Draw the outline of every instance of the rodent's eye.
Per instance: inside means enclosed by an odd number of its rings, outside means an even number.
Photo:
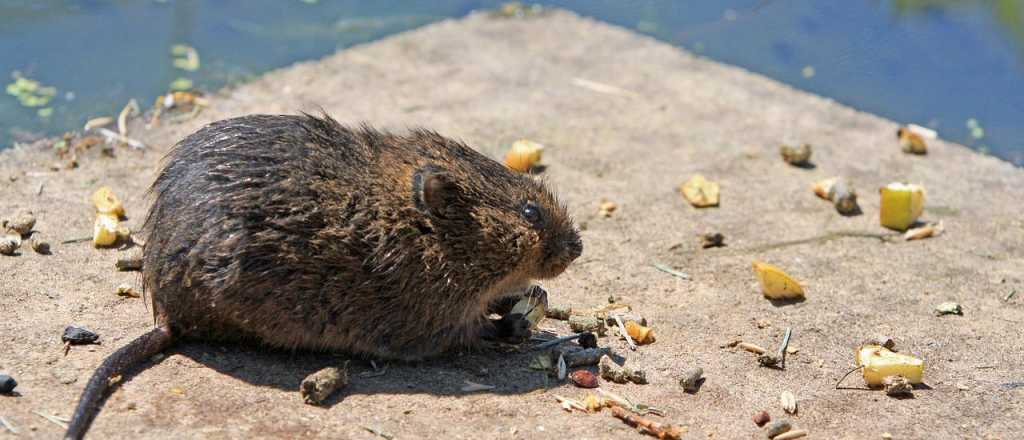
[[[541,209],[534,202],[527,202],[523,207],[521,213],[524,219],[531,224],[532,227],[539,228],[543,226],[544,219]]]

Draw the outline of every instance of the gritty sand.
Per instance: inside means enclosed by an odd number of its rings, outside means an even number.
[[[799,398],[799,414],[786,417],[816,438],[878,439],[886,431],[896,438],[1017,438],[1024,430],[1024,343],[1020,337],[1024,314],[1024,171],[956,144],[935,140],[927,157],[905,156],[894,143],[897,124],[733,67],[714,63],[638,34],[558,10],[537,19],[497,19],[481,14],[443,22],[270,73],[254,81],[210,96],[212,106],[194,120],[145,130],[142,119],[132,120],[130,134],[152,145],[146,152],[120,148],[111,160],[91,150],[72,171],[48,171],[56,158],[44,143],[0,153],[0,216],[26,207],[38,215],[37,232],[53,241],[53,255],[0,256],[0,369],[18,378],[20,397],[0,396],[0,414],[20,431],[18,438],[58,438],[62,430],[35,412],[68,416],[92,370],[112,351],[149,329],[153,320],[143,300],[115,296],[118,284],[139,282],[136,274],[115,272],[112,264],[123,251],[59,242],[90,235],[93,215],[87,196],[100,185],[111,185],[126,202],[130,227],[139,227],[148,205],[144,195],[164,151],[184,135],[211,121],[249,113],[291,113],[323,109],[345,123],[365,121],[398,131],[420,124],[466,141],[494,158],[519,137],[546,144],[544,177],[558,191],[584,229],[585,253],[561,278],[545,283],[554,303],[584,308],[602,305],[613,294],[653,321],[658,341],[632,352],[615,337],[600,341],[648,372],[650,385],[604,385],[608,389],[666,410],[666,420],[687,427],[685,438],[764,438],[750,418],[759,409],[781,418],[779,394],[788,389]],[[186,343],[132,377],[112,394],[92,428],[91,438],[379,438],[364,426],[405,438],[642,438],[609,414],[571,414],[560,410],[554,395],[582,398],[586,392],[527,368],[531,352],[464,353],[419,364],[389,364],[383,377],[359,378],[369,364],[353,361],[351,386],[319,408],[304,404],[297,390],[303,376],[343,361],[342,355],[276,352],[230,345]],[[926,359],[925,387],[899,401],[878,392],[834,389],[836,380],[852,366],[854,346],[877,333],[893,336],[902,350]],[[945,222],[944,236],[916,242],[886,243],[870,238],[809,239],[835,231],[886,232],[878,224],[878,187],[893,181],[919,182],[929,190],[924,220]],[[760,296],[750,267],[754,259],[779,265],[806,284],[807,301],[777,306]],[[811,182],[834,175],[846,176],[860,192],[864,215],[844,218],[810,192]],[[735,337],[772,348],[778,344],[786,326],[795,331],[786,370],[759,368],[752,354],[719,347]],[[698,211],[685,203],[676,188],[696,172],[722,183],[722,206]],[[812,143],[814,169],[793,168],[780,160],[777,147],[783,141]],[[72,322],[101,333],[102,345],[75,347],[64,357],[59,335]],[[703,367],[707,380],[696,394],[686,394],[677,384],[680,373],[694,366]],[[698,232],[725,233],[727,248],[700,250]],[[947,300],[962,303],[965,316],[934,317],[932,307]],[[693,280],[684,281],[653,268],[659,262],[689,273]],[[495,390],[468,394],[459,390],[467,380],[496,386]],[[603,198],[619,204],[610,219],[595,215]],[[548,320],[541,326],[564,335],[565,323]],[[615,87],[594,89],[579,79]],[[847,384],[862,386],[855,374]]]

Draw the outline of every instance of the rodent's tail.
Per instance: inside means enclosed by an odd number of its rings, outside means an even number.
[[[82,393],[65,435],[65,439],[77,440],[82,439],[98,412],[108,389],[109,380],[168,348],[173,343],[173,335],[171,329],[166,326],[159,326],[135,339],[109,356],[93,374]]]

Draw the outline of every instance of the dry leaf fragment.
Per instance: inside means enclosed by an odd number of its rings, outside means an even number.
[[[703,175],[697,174],[681,186],[680,190],[682,194],[691,205],[698,208],[719,206],[719,185],[714,182],[706,180]]]
[[[858,348],[855,358],[857,365],[863,367],[862,372],[865,382],[870,386],[881,386],[886,376],[903,376],[913,384],[921,383],[923,379],[924,361],[912,355],[894,352],[881,346],[872,344],[866,344]]]
[[[905,231],[916,221],[923,211],[925,196],[924,188],[918,185],[898,183],[891,183],[880,190],[881,199],[880,208],[880,224],[885,227],[896,230]]]
[[[520,139],[512,144],[510,151],[506,154],[505,163],[509,168],[522,173],[530,172],[528,171],[540,162],[544,146],[538,143],[524,139]]]
[[[804,298],[804,292],[800,283],[795,280],[787,274],[777,267],[766,263],[755,261],[753,264],[754,271],[760,282],[764,296],[769,299],[797,299]]]

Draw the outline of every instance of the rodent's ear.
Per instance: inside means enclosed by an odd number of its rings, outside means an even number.
[[[458,188],[451,176],[436,166],[429,165],[419,169],[414,173],[412,185],[415,206],[419,209],[433,215],[442,216],[445,209],[457,196]]]

